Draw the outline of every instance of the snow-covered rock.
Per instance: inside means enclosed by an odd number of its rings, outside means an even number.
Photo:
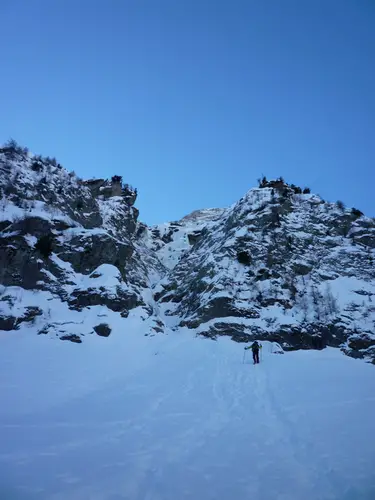
[[[343,210],[310,194],[295,194],[294,190],[284,183],[279,188],[267,187],[250,190],[239,202],[222,213],[221,217],[202,230],[199,240],[178,263],[159,286],[157,299],[169,305],[168,314],[178,316],[180,326],[187,326],[206,336],[229,335],[235,340],[244,341],[250,337],[258,337],[278,341],[285,349],[308,348],[321,348],[327,345],[337,346],[344,345],[345,353],[372,358],[375,341],[375,267],[375,221],[352,210]],[[366,336],[367,342],[357,349],[358,344],[350,340],[359,334]]]
[[[375,360],[375,222],[357,210],[325,202],[321,198],[279,180],[270,182],[262,180],[261,187],[253,189],[234,205],[225,209],[198,210],[178,221],[150,227],[138,221],[138,211],[134,205],[138,193],[118,177],[82,181],[73,173],[69,173],[53,159],[37,157],[14,145],[0,149],[0,329],[8,331],[27,328],[32,332],[50,335],[75,342],[104,324],[110,329],[126,331],[128,319],[148,320],[144,335],[152,335],[185,326],[204,336],[228,335],[240,343],[256,338],[279,343],[283,349],[319,349],[327,345],[341,347],[347,355]]]
[[[30,305],[41,303],[45,313],[44,298],[47,291],[54,302],[59,301],[68,316],[75,310],[83,313],[80,321],[84,324],[88,308],[97,306],[118,313],[123,317],[128,316],[130,310],[139,306],[149,308],[150,276],[158,275],[162,266],[151,256],[145,259],[143,254],[151,252],[136,245],[136,237],[138,212],[134,205],[137,192],[126,185],[122,186],[121,179],[115,176],[109,181],[82,182],[74,173],[70,174],[54,160],[33,156],[20,149],[13,150],[0,149],[0,261],[1,265],[0,282],[2,286],[0,302],[0,327],[10,329],[24,323],[31,313],[25,314]],[[31,326],[39,333],[60,332],[55,323],[57,316],[52,314],[48,319],[38,314]],[[28,291],[38,298],[31,303]],[[21,303],[15,297],[25,295]]]

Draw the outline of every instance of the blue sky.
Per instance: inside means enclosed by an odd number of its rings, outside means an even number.
[[[287,181],[310,188],[332,202],[341,199],[349,206],[356,206],[371,216],[375,216],[375,4],[372,0],[45,0],[0,0],[0,40],[2,49],[0,87],[0,142],[12,137],[35,152],[56,157],[68,169],[83,177],[108,177],[116,173],[138,188],[140,219],[150,224],[178,219],[197,208],[228,206],[238,200],[264,173],[268,178],[283,175]]]

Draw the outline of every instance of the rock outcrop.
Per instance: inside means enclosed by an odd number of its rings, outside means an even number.
[[[126,317],[131,309],[138,307],[148,307],[150,273],[157,276],[162,266],[151,257],[143,255],[149,251],[137,248],[136,239],[138,211],[134,206],[137,191],[122,183],[121,177],[115,176],[110,180],[95,180],[83,182],[73,173],[69,173],[53,160],[32,156],[20,149],[12,152],[4,148],[0,153],[0,282],[3,289],[0,298],[0,327],[4,330],[13,330],[23,322],[23,305],[19,304],[16,317],[14,304],[8,303],[14,299],[13,294],[28,292],[63,302],[67,310],[82,311],[94,306],[107,308]],[[39,332],[54,331],[52,316],[47,322],[42,317]],[[73,340],[60,328],[56,328],[56,332],[65,334],[61,338]]]
[[[169,314],[179,318],[179,326],[186,326],[206,336],[230,335],[234,340],[244,341],[250,338],[266,339],[278,342],[286,349],[299,349],[322,348],[326,346],[342,346],[347,355],[372,358],[375,341],[375,274],[374,261],[375,221],[360,215],[354,210],[343,210],[309,193],[301,194],[286,184],[274,182],[261,188],[253,189],[234,206],[224,212],[218,220],[206,226],[194,246],[155,289],[157,300],[169,305]]]

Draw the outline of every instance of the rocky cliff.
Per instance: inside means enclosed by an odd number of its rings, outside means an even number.
[[[109,336],[113,330],[125,333],[132,321],[145,321],[145,335],[166,332],[170,329],[188,328],[203,336],[230,335],[235,341],[247,341],[254,338],[276,341],[286,349],[321,348],[327,345],[340,347],[346,354],[375,361],[375,221],[355,209],[347,209],[341,204],[329,203],[280,179],[272,182],[262,179],[259,187],[251,190],[236,204],[226,209],[209,209],[194,212],[180,221],[150,227],[138,221],[138,211],[135,206],[137,192],[118,177],[82,181],[73,173],[69,173],[53,159],[33,155],[12,143],[0,150],[0,330],[29,334],[37,333],[79,343],[87,335]]]
[[[160,273],[164,273],[164,267],[148,249],[137,245],[138,211],[134,206],[136,191],[122,184],[121,178],[115,176],[110,180],[95,180],[84,182],[73,173],[69,173],[54,160],[33,156],[20,149],[3,148],[0,152],[0,267],[1,298],[0,321],[0,330],[15,330],[25,323],[43,333],[78,341],[85,332],[91,333],[99,317],[105,318],[108,312],[114,312],[126,319],[130,310],[139,307],[147,312],[152,308],[151,279],[158,279]],[[72,324],[76,325],[75,331],[72,335]],[[87,324],[87,316],[92,319]]]

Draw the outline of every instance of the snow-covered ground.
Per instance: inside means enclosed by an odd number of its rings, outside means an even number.
[[[250,353],[243,365],[243,346],[225,338],[215,341],[193,337],[191,333],[183,331],[149,337],[142,335],[139,319],[127,323],[129,331],[116,331],[108,338],[90,336],[80,345],[30,335],[26,329],[15,334],[0,333],[0,499],[5,500],[210,500],[250,499],[263,500],[373,500],[375,496],[375,450],[374,443],[375,405],[375,372],[373,366],[345,356],[338,350],[306,351],[281,354],[271,354],[271,344],[264,343],[262,364],[254,366],[250,363]]]

